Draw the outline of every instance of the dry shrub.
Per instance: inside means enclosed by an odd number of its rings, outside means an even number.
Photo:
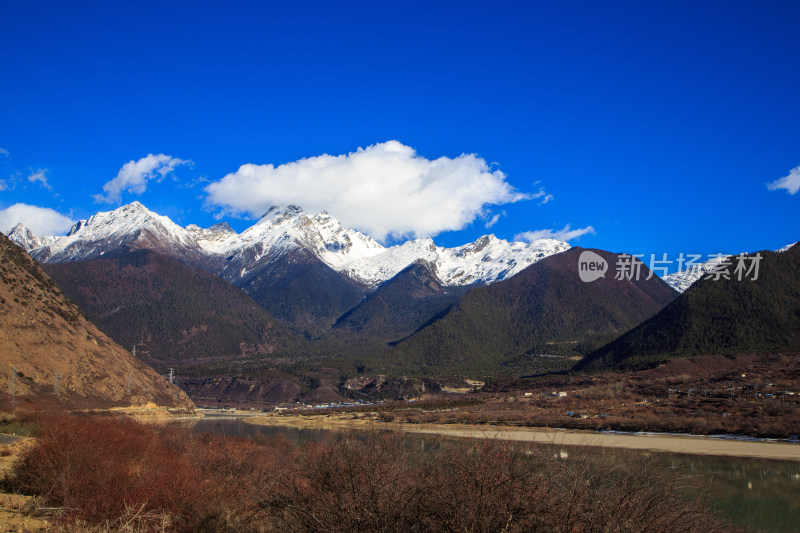
[[[199,469],[157,437],[155,430],[127,419],[97,419],[73,416],[64,416],[43,420],[35,445],[21,458],[8,482],[11,487],[22,492],[42,496],[49,506],[64,508],[65,517],[82,519],[94,523],[118,519],[135,509],[142,513],[158,512],[170,515],[175,522],[185,521],[192,516],[202,488]]]
[[[344,434],[329,444],[310,443],[300,448],[279,440],[248,440],[210,435],[198,436],[182,430],[159,430],[125,419],[64,416],[43,421],[35,444],[21,457],[7,483],[11,488],[38,496],[46,506],[64,508],[59,516],[68,528],[99,531],[345,531],[349,532],[418,531],[675,532],[713,532],[731,530],[717,522],[698,498],[683,499],[684,480],[647,464],[630,466],[598,463],[585,457],[562,460],[549,449],[492,440],[450,442],[425,440],[389,431]]]
[[[426,445],[390,432],[362,435],[350,434],[330,446],[308,445],[298,453],[291,475],[285,478],[282,489],[271,499],[271,504],[281,518],[285,529],[295,531],[436,531],[671,532],[703,532],[730,531],[710,514],[701,499],[686,500],[681,495],[685,480],[658,470],[651,463],[629,466],[599,465],[585,458],[561,460],[541,448],[527,447],[491,440],[470,443]]]

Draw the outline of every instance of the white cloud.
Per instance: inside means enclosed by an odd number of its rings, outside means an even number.
[[[544,189],[540,188],[537,192],[532,195],[531,194],[531,198],[536,199],[540,199],[538,205],[543,205],[554,199],[553,195],[546,193]]]
[[[40,207],[21,203],[17,203],[3,210],[0,210],[0,230],[7,234],[16,224],[21,223],[38,235],[43,236],[65,234],[71,227],[73,223],[72,219],[59,213],[53,209]]]
[[[148,180],[160,181],[178,166],[185,164],[191,164],[191,161],[184,160],[163,154],[149,154],[137,161],[132,160],[122,166],[116,177],[106,183],[103,187],[104,193],[92,196],[96,203],[120,203],[122,192],[129,192],[135,194],[141,194],[146,191]]]
[[[767,185],[769,190],[785,189],[790,195],[796,194],[800,189],[800,166],[799,166],[792,169],[788,175],[770,183]]]
[[[31,170],[31,174],[27,178],[28,181],[33,183],[38,182],[44,187],[49,190],[53,188],[48,183],[46,174],[48,169],[39,169],[35,171]]]
[[[490,218],[485,224],[485,229],[489,229],[495,225],[499,220],[501,216],[501,214],[496,214]]]
[[[2,156],[6,157],[10,155],[10,153],[8,150],[1,148],[0,149],[0,156]]]
[[[482,214],[486,205],[498,205],[530,199],[531,195],[518,192],[506,180],[506,175],[498,170],[491,170],[485,160],[474,154],[463,154],[454,158],[442,157],[430,160],[417,154],[414,149],[394,140],[362,148],[345,155],[320,155],[277,166],[248,164],[206,187],[208,205],[221,208],[224,214],[260,216],[272,205],[296,204],[311,212],[326,210],[347,226],[359,229],[378,239],[431,236],[445,231],[462,229]]]
[[[530,231],[525,232],[515,235],[514,240],[531,242],[540,239],[554,239],[564,241],[569,241],[577,239],[587,234],[596,234],[595,229],[591,226],[572,230],[568,223],[563,229],[549,229]]]

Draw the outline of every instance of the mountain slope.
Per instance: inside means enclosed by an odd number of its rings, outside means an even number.
[[[433,265],[423,261],[417,261],[377,288],[352,309],[339,318],[332,328],[337,332],[344,334],[357,335],[361,341],[368,339],[383,343],[398,340],[408,336],[443,312],[463,294],[465,289],[458,287],[446,287],[433,272]]]
[[[292,325],[292,327],[311,338],[317,337],[330,327],[342,314],[356,305],[365,295],[366,287],[335,271],[306,249],[299,248],[274,257],[235,282],[236,286],[243,290],[272,315]]]
[[[649,367],[673,357],[712,354],[727,354],[749,352],[800,351],[800,246],[796,245],[782,253],[763,251],[758,278],[738,280],[732,274],[730,279],[702,279],[694,284],[676,300],[653,317],[618,339],[592,353],[576,366],[576,370],[595,370],[608,369],[629,370]]]
[[[717,256],[710,259],[703,263],[698,264],[663,277],[663,281],[679,292],[684,292],[694,283],[712,271],[716,266],[725,261],[730,261],[737,256]],[[797,243],[793,243],[776,250],[776,252],[784,252],[792,248]]]
[[[596,250],[612,267],[605,277],[590,283],[583,283],[578,276],[578,259],[583,250],[578,247],[568,251],[548,257],[532,265],[512,278],[470,291],[443,317],[397,345],[389,355],[391,359],[407,368],[412,364],[438,371],[444,368],[465,372],[489,372],[505,361],[530,353],[558,354],[574,353],[581,343],[596,342],[611,335],[619,335],[657,312],[676,297],[677,293],[656,277],[646,281],[647,268],[642,267],[643,277],[637,281],[614,279],[615,254]]]
[[[688,288],[698,280],[712,271],[718,265],[728,259],[724,257],[714,257],[709,260],[692,267],[664,276],[663,280],[672,288],[681,293],[685,292]]]
[[[98,327],[119,343],[130,348],[136,344],[138,355],[157,365],[167,365],[171,362],[227,359],[244,356],[266,356],[278,349],[294,345],[298,340],[242,291],[203,269],[195,268],[148,250],[140,250],[95,260],[45,265],[45,269]]]
[[[0,234],[0,361],[16,395],[20,397],[52,397],[71,407],[100,407],[141,405],[152,402],[162,406],[191,408],[192,404],[183,392],[171,386],[150,368],[112,341],[85,318],[78,307],[64,296],[53,280],[21,248]]]

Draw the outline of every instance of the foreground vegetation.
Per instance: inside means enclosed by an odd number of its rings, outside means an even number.
[[[299,447],[280,439],[247,440],[213,435],[198,436],[184,430],[155,428],[122,418],[63,415],[40,419],[35,443],[26,450],[4,482],[7,489],[39,497],[42,506],[58,508],[53,519],[68,530],[89,528],[140,531],[634,531],[730,531],[730,527],[714,518],[688,480],[658,471],[651,462],[624,466],[572,458],[564,460],[542,448],[517,446],[497,441],[431,444],[389,432],[341,435],[328,444],[309,443]]]

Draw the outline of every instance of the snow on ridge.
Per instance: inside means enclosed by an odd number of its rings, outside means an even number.
[[[726,260],[728,256],[714,257],[703,263],[698,264],[686,269],[664,276],[662,279],[665,283],[677,291],[683,293],[696,281],[714,269],[717,265]]]
[[[156,243],[175,250],[186,249],[194,251],[199,248],[196,241],[185,228],[180,227],[167,217],[154,213],[137,201],[110,211],[97,213],[86,220],[77,222],[66,236],[53,238],[42,246],[30,251],[37,259],[49,262],[60,262],[85,259],[104,254],[105,250],[96,250],[101,243],[107,248],[134,242],[138,239],[146,239],[148,244]]]
[[[51,243],[59,237],[46,236],[42,237],[36,235],[28,228],[21,223],[18,223],[11,229],[7,235],[8,238],[20,246],[27,252],[41,247]]]
[[[703,263],[691,267],[687,269],[664,276],[662,280],[674,289],[682,293],[686,291],[691,285],[716,267],[720,263],[736,255],[728,255],[730,256],[714,257]],[[793,247],[796,243],[792,243],[774,251],[781,253],[786,251]]]
[[[376,285],[391,278],[408,265],[419,259],[425,260],[433,266],[436,274],[445,285],[466,285],[474,283],[489,283],[510,277],[544,257],[568,250],[571,246],[564,242],[551,239],[544,239],[527,243],[506,241],[491,235],[481,237],[475,241],[455,248],[437,247],[431,238],[413,240],[387,249],[381,254],[350,264],[344,271],[351,277],[369,285]]]
[[[221,264],[228,263],[224,277],[237,279],[258,266],[259,262],[280,256],[290,250],[301,248],[308,250],[331,268],[367,285],[375,286],[389,279],[417,260],[425,260],[433,266],[438,277],[447,285],[465,285],[475,283],[489,283],[510,277],[540,259],[571,248],[567,243],[550,239],[538,240],[530,243],[505,241],[492,235],[483,236],[471,243],[452,248],[437,247],[431,238],[413,240],[387,248],[368,235],[345,227],[325,211],[311,215],[296,206],[271,207],[254,225],[238,234],[224,222],[205,229],[195,225],[180,227],[167,217],[151,212],[138,201],[109,212],[101,212],[75,224],[69,234],[63,237],[38,237],[32,234],[19,236],[37,259],[49,262],[80,260],[101,255],[108,249],[124,244],[137,243],[141,246],[165,249],[177,255],[195,254]]]

